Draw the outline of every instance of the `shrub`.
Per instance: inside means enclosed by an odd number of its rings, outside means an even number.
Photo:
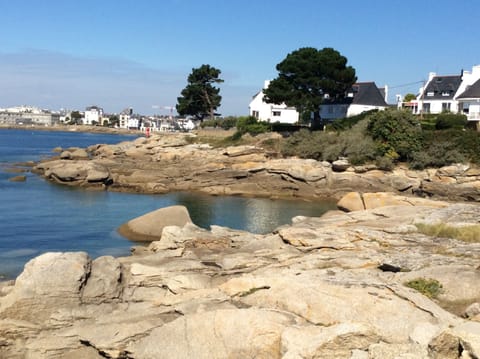
[[[435,127],[437,130],[452,129],[450,128],[463,129],[467,125],[468,121],[466,116],[462,114],[446,113],[442,113],[437,116],[435,122]]]
[[[237,120],[237,118],[233,116],[228,116],[230,117],[220,118],[210,119],[206,119],[200,124],[201,128],[210,127],[211,127],[215,128],[220,127],[223,129],[227,130],[236,126]]]
[[[350,163],[356,165],[375,160],[377,153],[377,146],[371,137],[365,133],[369,122],[366,120],[362,120],[351,127],[351,130],[343,132],[339,136],[340,140],[344,142],[344,148],[342,156],[348,157]]]
[[[421,127],[417,119],[410,112],[401,110],[384,110],[376,113],[368,117],[369,121],[367,131],[377,143],[379,154],[381,156],[388,155],[394,159],[398,156],[398,160],[409,160],[414,152],[418,151],[421,147],[422,133]]]
[[[472,130],[446,129],[448,130],[436,131],[425,131],[423,134],[423,147],[421,151],[426,153],[440,161],[435,164],[432,162],[431,166],[439,166],[444,165],[441,163],[448,163],[448,161],[441,162],[443,157],[449,159],[450,163],[457,162],[467,162],[480,163],[480,132]],[[414,157],[418,163],[418,153]]]
[[[359,114],[357,115],[341,119],[335,120],[329,124],[327,126],[327,130],[330,130],[343,131],[353,127],[356,124],[373,114],[379,111],[377,110],[371,110]]]
[[[410,165],[411,168],[420,170],[429,167],[440,167],[456,163],[465,162],[465,156],[456,148],[455,144],[449,141],[439,141],[430,144],[426,149],[413,153]]]
[[[237,131],[242,134],[248,133],[254,136],[261,133],[268,132],[270,129],[270,124],[263,122],[259,122],[256,117],[250,116],[245,116],[243,117],[239,117],[236,124]]]
[[[395,165],[392,159],[393,158],[391,158],[387,156],[383,156],[381,157],[377,157],[375,163],[378,168],[385,171],[390,171],[394,169]]]
[[[305,129],[303,129],[290,136],[283,144],[281,151],[282,155],[287,156],[297,156],[301,158],[309,158],[319,160],[322,158],[322,143],[329,137],[323,132],[311,132]],[[332,135],[336,136],[335,134]]]
[[[404,283],[405,287],[406,286],[416,290],[426,296],[430,298],[436,298],[440,293],[442,289],[441,283],[434,279],[417,278]]]
[[[376,146],[371,137],[365,134],[365,130],[368,123],[367,121],[360,121],[349,130],[341,132],[321,131],[310,131],[303,129],[295,133],[286,140],[282,149],[282,154],[288,156],[297,156],[301,158],[310,158],[318,160],[334,161],[341,157],[347,157],[352,164],[361,164],[375,159],[376,155]]]

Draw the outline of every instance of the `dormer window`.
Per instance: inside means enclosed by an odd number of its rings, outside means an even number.
[[[434,92],[433,91],[429,91],[428,93],[427,91],[427,96],[429,97],[433,97],[434,96]]]
[[[442,96],[446,97],[450,96],[450,92],[448,91],[443,91],[442,94]]]

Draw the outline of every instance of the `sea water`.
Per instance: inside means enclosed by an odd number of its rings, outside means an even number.
[[[210,196],[188,193],[175,193],[160,195],[150,195],[119,193],[104,191],[92,191],[53,184],[30,172],[21,173],[26,176],[26,182],[10,182],[10,178],[19,174],[10,172],[19,163],[38,160],[54,155],[52,148],[85,147],[94,144],[104,143],[111,144],[136,138],[131,135],[0,129],[0,279],[13,278],[21,272],[25,263],[33,257],[49,251],[85,251],[93,258],[104,255],[123,256],[128,255],[133,243],[118,234],[116,229],[124,222],[159,208],[179,204],[186,206],[194,223],[208,229],[212,224],[259,233],[267,233],[279,226],[290,222],[295,215],[317,216],[334,207],[332,202],[315,202]]]

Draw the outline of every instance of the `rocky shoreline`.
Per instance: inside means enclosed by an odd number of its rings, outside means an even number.
[[[182,208],[166,208],[127,222],[128,232],[140,235],[151,244],[132,248],[132,256],[119,258],[107,256],[92,260],[86,253],[47,253],[30,261],[16,280],[0,284],[0,357],[17,358],[320,358],[386,359],[391,358],[480,358],[480,239],[479,170],[465,165],[457,165],[435,170],[415,172],[400,168],[388,173],[371,167],[353,167],[344,162],[329,164],[306,160],[277,158],[257,145],[215,149],[206,145],[192,144],[187,136],[155,136],[115,145],[98,145],[83,149],[62,149],[57,158],[36,164],[34,170],[54,182],[87,188],[156,193],[178,190],[194,190],[217,195],[227,194],[314,199],[328,197],[338,198],[339,211],[331,211],[319,218],[295,217],[290,225],[281,226],[272,233],[261,235],[214,226],[207,230],[196,227]],[[420,229],[431,226],[473,233],[474,237],[428,235]],[[436,292],[429,287],[436,283]]]
[[[400,165],[392,171],[381,171],[373,165],[353,166],[342,160],[332,163],[294,158],[278,158],[278,154],[263,148],[262,144],[217,148],[204,144],[193,143],[193,134],[163,134],[148,138],[140,137],[133,141],[127,141],[114,145],[97,145],[82,149],[76,148],[63,150],[58,157],[37,164],[33,170],[48,179],[60,184],[118,191],[145,193],[164,193],[174,191],[196,191],[213,195],[237,195],[263,197],[303,198],[312,200],[326,198],[341,198],[344,194],[352,191],[365,192],[386,192],[453,201],[480,201],[480,168],[462,164],[421,171],[413,171]]]

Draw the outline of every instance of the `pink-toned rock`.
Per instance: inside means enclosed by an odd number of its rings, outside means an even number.
[[[118,230],[120,234],[134,241],[149,242],[155,241],[160,239],[162,234],[163,228],[167,226],[178,226],[182,227],[188,223],[192,223],[187,208],[183,206],[177,205],[158,209],[148,213],[122,224]]]
[[[337,204],[337,207],[341,210],[348,212],[360,210],[364,210],[365,209],[361,194],[357,192],[350,192],[343,196]]]

